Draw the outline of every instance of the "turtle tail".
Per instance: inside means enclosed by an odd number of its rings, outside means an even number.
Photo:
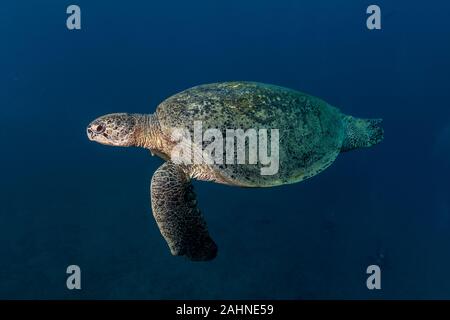
[[[377,144],[383,140],[383,128],[381,127],[382,119],[365,119],[355,118],[351,116],[344,116],[343,122],[344,124],[344,140],[341,149],[342,152],[344,152],[359,148],[370,147]]]

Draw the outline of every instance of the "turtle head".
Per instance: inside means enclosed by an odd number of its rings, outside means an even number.
[[[101,144],[115,146],[130,146],[135,145],[136,130],[138,121],[138,119],[135,115],[124,113],[116,113],[114,114],[109,114],[98,118],[91,122],[87,128],[87,136],[91,141],[95,141]]]

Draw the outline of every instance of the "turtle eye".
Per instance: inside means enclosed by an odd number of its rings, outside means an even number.
[[[97,133],[102,133],[105,129],[106,128],[102,125],[98,125],[95,129]]]

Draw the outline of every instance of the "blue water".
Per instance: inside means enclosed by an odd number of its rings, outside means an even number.
[[[8,1],[2,3],[0,25],[0,168],[0,298],[142,298],[146,299],[177,298],[286,298],[290,299],[347,298],[450,298],[450,165],[450,25],[448,21],[449,2],[333,0],[174,1]],[[201,182],[195,183],[200,205],[220,250],[217,259],[208,263],[193,263],[179,257],[171,257],[150,211],[149,182],[161,161],[143,149],[106,147],[90,142],[85,135],[86,124],[99,115],[114,112],[153,113],[159,102],[172,94],[198,84],[231,80],[249,80],[277,84],[313,94],[357,117],[384,118],[385,140],[374,148],[342,154],[329,169],[304,183],[267,189],[242,189]],[[382,31],[369,31],[366,27],[366,7],[374,2],[382,8]],[[78,3],[82,12],[82,30],[69,32],[66,27],[66,7]],[[66,288],[66,266],[78,264],[82,271],[82,289],[70,291]],[[366,287],[366,267],[372,264],[380,265],[382,290],[369,291]]]

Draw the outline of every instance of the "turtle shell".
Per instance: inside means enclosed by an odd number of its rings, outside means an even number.
[[[259,161],[255,164],[238,164],[235,151],[233,164],[226,161],[226,155],[223,156],[224,163],[216,163],[207,165],[227,180],[230,184],[265,187],[298,182],[313,176],[327,168],[339,154],[344,136],[343,117],[339,110],[320,99],[294,90],[278,86],[252,82],[227,82],[202,85],[191,88],[169,97],[158,106],[156,113],[164,136],[170,137],[174,129],[187,128],[193,138],[194,130],[194,121],[201,121],[203,131],[213,128],[221,131],[225,140],[227,130],[243,129],[241,130],[255,129],[258,133],[261,128],[269,131],[268,140],[271,141],[270,129],[278,129],[279,140],[278,172],[266,175],[261,174],[261,169],[269,166]],[[210,141],[203,141],[203,148],[207,146]],[[246,139],[246,148],[250,142]],[[266,149],[271,150],[271,144]]]

